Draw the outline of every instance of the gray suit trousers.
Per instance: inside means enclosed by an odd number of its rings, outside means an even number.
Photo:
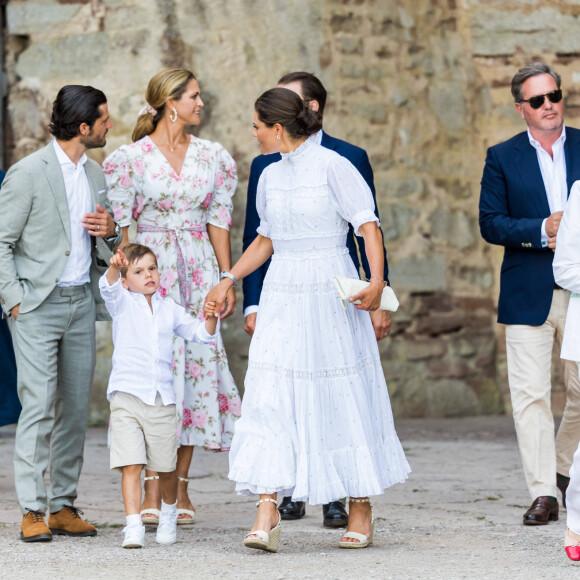
[[[77,495],[77,487],[82,464],[91,388],[95,366],[95,304],[89,284],[71,288],[56,287],[39,307],[19,315],[11,325],[17,364],[18,395],[23,406],[16,433],[14,461],[15,485],[21,512],[26,515],[26,508],[54,513],[66,505],[73,505]],[[43,479],[50,463],[50,485],[48,493]]]

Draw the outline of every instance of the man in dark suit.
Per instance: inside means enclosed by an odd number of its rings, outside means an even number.
[[[506,247],[501,270],[498,322],[506,325],[506,345],[509,383],[515,424],[525,477],[533,503],[523,517],[524,525],[540,525],[558,519],[557,487],[561,490],[564,507],[570,466],[580,438],[580,384],[577,364],[568,360],[563,363],[567,394],[566,408],[556,439],[554,439],[554,422],[550,404],[551,388],[551,359],[554,340],[561,344],[570,293],[555,284],[552,264],[559,226],[572,183],[580,178],[580,131],[565,126],[560,76],[545,63],[535,63],[521,68],[512,80],[512,92],[517,110],[529,129],[505,142],[489,148],[481,184],[479,228],[485,241]]]
[[[269,165],[281,159],[280,153],[261,155],[253,160],[249,179],[243,245],[244,250],[256,239],[259,217],[256,208],[256,192],[259,179],[264,169]],[[327,92],[318,78],[307,72],[294,72],[284,76],[278,81],[278,85],[294,91],[303,99],[310,109],[317,111],[322,118],[327,96]],[[350,161],[359,171],[369,186],[375,200],[375,213],[379,218],[372,170],[366,151],[351,144],[328,135],[321,130],[317,137],[321,145],[333,150]],[[270,261],[269,259],[265,264],[243,280],[245,330],[251,337],[255,328],[258,306],[263,283]],[[360,270],[361,261],[366,278],[370,277],[370,268],[367,261],[362,237],[355,240],[353,228],[349,224],[349,232],[347,238],[347,247],[356,268]],[[323,524],[328,527],[338,527],[347,526],[348,516],[342,502],[337,501],[323,506]],[[389,332],[392,325],[389,311],[378,310],[370,313],[377,340],[382,340]],[[304,502],[293,502],[290,497],[285,497],[279,507],[282,519],[298,519],[304,516],[305,512]],[[388,281],[388,267],[386,253],[383,244],[384,258],[384,280]],[[360,262],[357,250],[357,242],[360,249]]]

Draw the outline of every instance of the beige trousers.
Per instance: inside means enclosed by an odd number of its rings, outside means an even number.
[[[563,336],[570,293],[564,290],[554,290],[552,304],[546,321],[542,326],[506,325],[506,343],[509,383],[514,419],[526,482],[532,499],[542,496],[557,497],[556,472],[567,476],[580,439],[580,384],[577,362],[563,361],[567,399],[564,413],[557,436],[554,438],[554,421],[551,409],[551,368],[553,344],[555,339],[559,349]]]

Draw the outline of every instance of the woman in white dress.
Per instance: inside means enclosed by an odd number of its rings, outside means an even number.
[[[136,242],[152,247],[157,257],[161,276],[160,294],[171,297],[195,316],[203,316],[203,299],[208,290],[218,281],[219,271],[231,267],[230,235],[232,199],[237,183],[236,165],[229,153],[218,143],[200,139],[186,133],[186,127],[199,124],[203,103],[197,81],[190,71],[178,68],[162,70],[151,79],[146,90],[147,107],[141,112],[133,133],[133,143],[121,147],[110,155],[103,164],[109,188],[109,197],[116,220],[123,228],[123,246],[128,240],[128,230],[132,217],[137,223]],[[178,524],[192,523],[195,513],[187,492],[188,473],[195,444],[217,451],[227,451],[230,446],[234,423],[240,413],[240,399],[228,366],[221,336],[215,345],[198,345],[174,336],[173,355],[174,388],[177,401],[179,451],[177,464],[178,484]],[[142,515],[144,523],[156,523],[160,499],[155,473],[147,471]],[[228,316],[235,307],[235,293],[228,293]]]
[[[554,276],[557,284],[571,292],[567,311],[564,335],[562,343],[561,358],[578,362],[580,367],[580,210],[580,181],[576,181],[571,189],[568,200],[557,235],[557,240],[553,265]],[[571,560],[580,561],[580,444],[574,455],[569,474],[569,482],[563,502],[567,512],[567,528],[564,540],[565,551]]]
[[[316,113],[307,108],[295,92],[277,87],[263,94],[255,103],[254,132],[263,153],[281,152],[282,160],[269,166],[260,177],[257,194],[257,206],[261,221],[256,239],[205,300],[217,300],[219,311],[233,285],[272,256],[272,262],[264,282],[256,328],[251,342],[241,419],[237,422],[231,450],[229,478],[235,481],[238,495],[259,494],[257,519],[243,543],[249,547],[276,552],[281,528],[276,503],[277,493],[314,504],[324,504],[349,496],[349,526],[338,546],[348,548],[362,548],[372,543],[374,521],[368,497],[380,494],[391,485],[405,481],[410,470],[394,428],[390,403],[369,312],[378,308],[384,286],[382,245],[371,192],[357,170],[345,158],[317,144],[314,135],[322,126]],[[345,312],[332,283],[333,275],[358,277],[346,247],[347,221],[364,240],[372,275],[369,286],[351,300],[361,299],[358,306],[349,304]]]

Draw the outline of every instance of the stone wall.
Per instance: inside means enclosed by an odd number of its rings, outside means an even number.
[[[486,148],[524,129],[510,99],[509,82],[516,69],[534,58],[553,63],[563,76],[568,124],[575,125],[580,112],[579,35],[580,0],[329,0],[292,2],[239,0],[12,0],[6,8],[5,55],[8,89],[5,132],[6,166],[42,145],[49,138],[46,127],[53,97],[64,83],[89,83],[107,92],[114,125],[105,151],[95,151],[97,160],[129,140],[149,77],[165,66],[187,66],[197,74],[206,105],[199,135],[222,143],[237,160],[240,178],[232,231],[234,256],[240,255],[248,169],[258,149],[251,135],[252,103],[262,91],[273,86],[280,75],[295,69],[317,73],[330,93],[324,128],[331,134],[365,147],[374,169],[379,209],[388,249],[391,282],[401,300],[390,337],[379,344],[396,416],[444,416],[501,412],[506,407],[505,354],[501,330],[495,323],[501,249],[488,246],[480,238],[477,221],[479,185]],[[248,348],[240,308],[235,317],[225,322],[223,330],[234,376],[242,386]],[[103,395],[109,368],[110,346],[109,329],[105,324],[99,327],[100,352],[92,419],[105,418]],[[561,405],[562,391],[555,392],[555,402]]]

